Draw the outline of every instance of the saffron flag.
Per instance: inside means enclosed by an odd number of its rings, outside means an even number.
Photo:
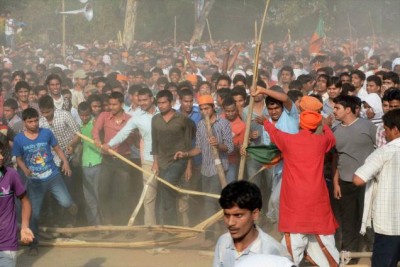
[[[320,17],[315,31],[312,36],[309,45],[309,52],[311,55],[315,55],[319,53],[321,49],[323,41],[324,36],[325,38],[324,25],[324,21],[322,17]]]

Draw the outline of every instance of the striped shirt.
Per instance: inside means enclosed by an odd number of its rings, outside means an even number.
[[[202,159],[201,174],[205,176],[209,177],[213,176],[217,174],[217,170],[215,164],[212,154],[211,147],[208,140],[207,129],[204,118],[199,122],[196,134],[196,148],[200,148],[202,155]],[[230,124],[226,119],[221,118],[217,116],[216,121],[212,125],[212,131],[213,135],[217,138],[219,144],[224,144],[228,147],[228,151],[226,152],[219,151],[219,156],[225,171],[229,170],[228,169],[228,154],[234,151],[234,147],[232,137],[232,132]]]

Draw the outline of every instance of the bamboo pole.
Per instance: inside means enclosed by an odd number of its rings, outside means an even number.
[[[216,194],[212,194],[203,192],[194,191],[192,190],[182,189],[166,181],[158,176],[156,176],[157,180],[165,185],[178,192],[184,194],[194,195],[201,196],[205,196],[217,199],[219,199],[220,196]],[[131,166],[135,168],[143,173],[148,175],[152,175],[152,173],[151,172],[144,169],[132,162],[115,151],[111,149],[108,149],[108,153],[109,153],[114,156]],[[94,144],[94,140],[84,135],[83,135],[79,132],[75,133],[81,138],[93,144]]]
[[[174,16],[174,47],[176,47],[177,43],[177,16]]]
[[[259,34],[258,35],[258,40],[256,44],[255,51],[254,59],[253,74],[253,81],[252,86],[254,91],[256,90],[258,75],[258,70],[259,56],[261,48],[261,41],[262,33],[264,25],[270,0],[267,0],[262,21]],[[252,122],[252,117],[254,102],[254,97],[250,95],[250,101],[249,103],[247,117],[246,122],[246,126],[244,138],[243,147],[244,149],[247,148],[249,139],[251,120]],[[244,171],[246,156],[242,155],[240,161],[238,176],[238,180],[242,180],[244,175]]]
[[[349,29],[350,41],[350,52],[352,60],[353,61],[354,61],[353,46],[353,41],[352,32],[350,18],[348,13],[347,12],[347,17]]]
[[[165,225],[137,226],[139,225],[131,226],[111,226],[113,225],[104,226],[98,225],[100,226],[86,226],[82,227],[60,228],[44,227],[40,227],[40,231],[46,233],[73,234],[77,234],[91,232],[105,231],[126,232],[134,232],[149,231],[154,232],[175,234],[186,233],[190,232],[191,233],[202,233],[203,231],[202,229],[198,228],[183,227],[177,226]]]
[[[214,146],[211,146],[211,150],[215,165],[218,175],[220,182],[221,188],[224,188],[227,184],[225,174],[222,163],[219,156],[218,148]],[[207,134],[208,138],[214,137],[213,136],[210,120],[209,116],[205,115],[204,114],[204,118],[207,129]]]
[[[133,242],[90,242],[82,240],[72,239],[57,239],[54,241],[41,241],[40,244],[41,246],[62,247],[77,247],[77,248],[81,247],[104,248],[151,248],[157,246],[164,246],[174,244],[181,242],[185,239],[192,238],[196,237],[197,234],[193,234],[181,234],[173,237],[160,240],[153,240]]]
[[[206,22],[208,30],[210,41],[210,42],[212,46],[214,42],[213,41],[213,40],[211,32],[208,18],[206,18]]]
[[[63,14],[62,19],[62,55],[65,60],[66,54],[66,18]],[[62,12],[66,11],[65,10],[65,2],[66,1],[62,0]]]
[[[143,204],[144,200],[151,182],[155,179],[155,173],[153,173],[153,175],[148,180],[144,186],[139,201],[130,218],[128,222],[128,226],[132,226],[133,225],[137,215],[139,213],[140,209]]]

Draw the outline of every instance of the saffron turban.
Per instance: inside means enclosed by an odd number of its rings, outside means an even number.
[[[214,104],[214,100],[212,96],[210,95],[202,95],[198,97],[198,103],[199,105],[208,104]]]
[[[317,98],[310,96],[303,96],[300,101],[300,107],[301,107],[303,111],[311,111],[318,112],[322,109],[323,105]]]
[[[315,130],[318,127],[322,120],[322,115],[317,112],[311,111],[302,111],[300,115],[300,127],[303,129],[311,130]]]

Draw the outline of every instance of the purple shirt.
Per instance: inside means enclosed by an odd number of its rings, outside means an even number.
[[[6,251],[8,250],[15,251],[18,249],[17,230],[18,230],[16,217],[15,202],[15,196],[20,196],[24,194],[26,190],[22,182],[18,173],[14,169],[10,168],[5,168],[5,174],[1,174],[0,181],[0,251]]]

